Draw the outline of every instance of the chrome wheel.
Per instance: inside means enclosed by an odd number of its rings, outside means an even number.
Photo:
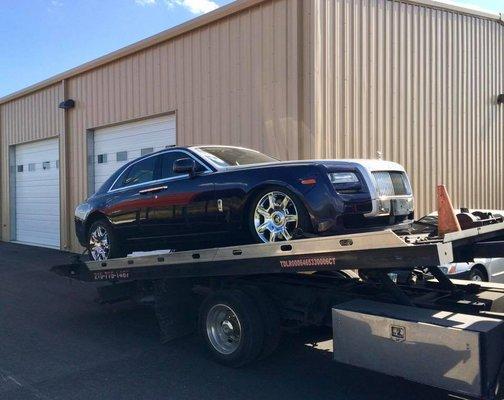
[[[109,235],[106,229],[102,226],[98,226],[90,233],[89,240],[89,249],[92,259],[98,261],[106,260],[109,258],[110,250],[110,242]]]
[[[480,282],[484,282],[483,281],[482,277],[478,274],[474,274],[471,278],[472,281]]]
[[[260,239],[264,242],[272,242],[292,239],[293,233],[298,225],[298,211],[293,201],[289,196],[282,192],[274,191],[264,195],[257,203],[254,214],[254,224],[256,232]]]
[[[242,331],[240,322],[234,310],[225,304],[215,304],[209,311],[206,318],[206,327],[207,335],[211,344],[219,353],[228,355],[231,354],[237,350],[240,344]]]

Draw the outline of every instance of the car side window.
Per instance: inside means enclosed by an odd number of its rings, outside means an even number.
[[[161,179],[172,178],[170,177],[180,176],[180,174],[173,172],[173,165],[176,160],[184,158],[192,158],[187,153],[178,151],[171,151],[165,153],[161,155],[162,160],[161,163]],[[202,172],[206,170],[206,168],[202,164],[195,160],[196,164],[196,172]]]
[[[114,189],[126,187],[140,184],[149,182],[154,180],[154,174],[156,163],[157,157],[150,157],[131,165],[123,175],[118,183],[114,185]]]

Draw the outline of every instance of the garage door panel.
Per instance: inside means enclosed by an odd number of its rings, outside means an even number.
[[[17,213],[22,213],[25,208],[29,210],[33,209],[32,204],[33,206],[33,193],[27,193],[24,195],[20,195],[19,191],[16,197]],[[41,196],[36,198],[42,202],[36,206],[38,210],[40,207],[44,207],[45,203],[50,203],[48,206],[54,209],[54,203],[59,200],[57,197],[47,197]]]
[[[30,182],[25,182],[21,181],[20,182],[18,178],[19,183],[16,188],[24,189],[24,188],[28,189],[36,187],[46,187],[54,189],[58,189],[59,185],[53,181],[59,178],[57,176],[50,179],[38,180]]]
[[[52,153],[54,149],[54,143],[52,143],[55,139],[50,139],[51,143],[34,142],[26,144],[19,145],[22,149],[22,153],[17,152],[16,157],[16,161],[29,161],[37,160],[41,161],[47,159],[48,153]],[[49,159],[51,161],[55,161],[50,159]]]
[[[95,136],[95,143],[101,146],[110,146],[113,148],[117,140],[129,139],[141,137],[146,138],[150,136],[152,137],[161,133],[168,136],[175,136],[175,116],[168,116],[156,119],[160,122],[153,124],[144,121],[130,124],[125,124],[111,128],[104,128],[99,130],[100,136]]]
[[[33,243],[37,243],[41,237],[45,239],[50,238],[59,238],[58,234],[54,232],[50,232],[41,228],[42,227],[38,226],[38,229],[28,225],[27,226],[23,226],[19,228],[19,232],[24,236],[30,235],[34,240],[30,242],[29,240],[25,241],[26,242]]]
[[[142,149],[151,148],[158,150],[162,149],[170,144],[170,136],[165,135],[166,131],[159,131],[152,134],[148,133],[139,136],[137,135],[129,137],[124,137],[120,139],[113,140],[109,143],[103,143],[105,142],[97,143],[95,141],[96,148],[100,150],[99,154],[116,155],[117,152],[122,151],[122,149],[117,147],[118,140],[120,144],[130,141],[127,147],[128,152],[138,154],[139,157]],[[166,141],[159,139],[161,138],[166,138]]]
[[[166,122],[175,120],[175,115],[170,115],[168,116],[164,116],[146,119],[134,122],[124,124],[120,124],[113,126],[100,129],[107,133],[107,137],[103,137],[99,140],[106,140],[110,137],[123,137],[124,131],[126,127],[129,134],[143,133],[147,132],[158,131],[166,129]],[[176,126],[173,124],[167,128],[174,130]]]
[[[40,238],[48,238],[52,237],[58,240],[59,236],[56,231],[57,227],[55,224],[47,224],[46,230],[38,224],[22,224],[18,229],[18,232],[23,236],[30,235],[30,237],[34,239],[30,242],[29,240],[24,240],[31,243],[35,243],[39,241]]]
[[[60,212],[59,173],[58,165],[59,155],[59,145],[58,138],[15,146],[15,153],[16,167],[15,172],[15,240],[25,243],[54,247],[59,247],[60,237]]]
[[[34,223],[39,224],[42,222],[47,223],[54,223],[56,227],[60,223],[55,220],[59,215],[54,209],[54,208],[46,206],[47,207],[41,207],[35,212],[31,210],[24,211],[20,211],[16,213],[18,219],[16,223],[17,226],[22,226],[22,224],[30,223]]]
[[[43,198],[43,197],[52,199],[59,198],[57,193],[55,195],[49,194],[45,194],[46,192],[51,191],[57,192],[60,186],[51,184],[52,185],[46,184],[47,185],[41,184],[34,184],[30,185],[16,186],[17,192],[21,197],[33,197],[36,190],[43,190],[43,192],[39,194],[39,198]]]
[[[35,232],[38,234],[42,233],[45,235],[50,235],[52,236],[57,234],[58,224],[54,223],[54,221],[46,221],[43,225],[38,221],[24,221],[18,225],[19,231],[26,231]]]
[[[21,187],[17,186],[16,191],[20,198],[29,198],[34,196],[36,191],[39,190],[42,192],[37,195],[37,198],[43,198],[52,199],[59,198],[58,193],[46,193],[51,191],[53,192],[57,192],[59,187],[58,185],[30,185]]]
[[[17,194],[20,198],[32,198],[36,197],[38,199],[59,199],[59,185],[51,184],[39,184],[30,185],[16,186],[16,190]],[[38,189],[39,193],[36,193]]]
[[[96,130],[94,136],[94,184],[96,190],[119,168],[126,163],[141,156],[143,149],[152,149],[152,151],[157,151],[176,144],[176,124],[174,115],[169,115],[120,125]],[[124,151],[128,157],[124,160],[117,160],[119,154],[124,155]]]
[[[32,232],[30,231],[20,231],[20,235],[25,236],[33,237],[37,240],[32,242],[26,240],[21,243],[46,247],[55,247],[54,243],[59,240],[59,235],[57,234],[47,234],[41,233],[34,237]]]
[[[23,243],[31,243],[36,244],[36,243],[53,246],[54,241],[59,239],[59,235],[56,233],[49,233],[43,230],[33,231],[32,229],[26,228],[19,231],[22,236],[29,236],[35,240],[31,242],[28,240]]]
[[[140,132],[119,132],[123,134],[114,134],[101,140],[97,143],[104,147],[110,147],[113,151],[114,143],[118,140],[138,138],[142,138],[143,140],[150,141],[149,137],[151,137],[154,135],[161,134],[165,135],[166,134],[174,136],[176,130],[172,129],[160,128],[162,129],[157,129],[152,131]]]

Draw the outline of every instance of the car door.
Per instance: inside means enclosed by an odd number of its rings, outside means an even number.
[[[179,238],[202,237],[214,231],[217,207],[215,197],[212,171],[197,160],[188,152],[180,150],[170,150],[160,155],[160,170],[155,193],[148,194],[148,206],[140,221],[142,232],[145,237],[160,238]],[[193,178],[186,174],[174,173],[172,164],[178,159],[192,157],[197,165],[197,173]]]
[[[129,166],[118,178],[109,191],[105,212],[108,217],[121,236],[126,239],[134,239],[141,236],[139,224],[142,210],[146,208],[146,201],[149,198],[145,196],[144,191],[153,185],[156,178],[157,165],[159,160],[156,156],[152,156],[140,160]]]

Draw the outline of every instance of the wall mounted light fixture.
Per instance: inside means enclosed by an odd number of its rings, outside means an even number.
[[[72,99],[67,99],[59,104],[59,108],[66,110],[70,109],[74,107],[75,107],[75,101]]]

